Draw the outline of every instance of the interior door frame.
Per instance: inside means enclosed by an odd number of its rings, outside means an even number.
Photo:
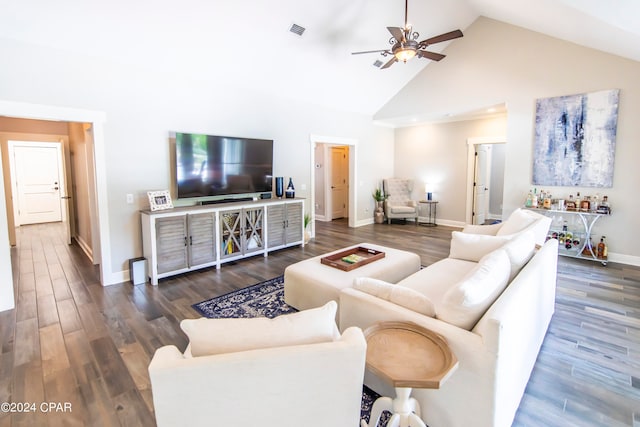
[[[465,220],[468,225],[473,223],[474,174],[475,164],[475,157],[476,145],[491,144],[504,144],[508,142],[506,136],[493,136],[491,137],[473,137],[467,138],[467,195]]]
[[[349,163],[349,214],[348,223],[349,227],[356,227],[357,213],[357,203],[358,197],[356,184],[358,176],[357,164],[358,146],[359,141],[357,139],[310,134],[309,140],[310,144],[310,160],[309,169],[311,192],[311,202],[309,208],[309,213],[311,217],[311,236],[315,237],[315,207],[316,203],[315,190],[315,175],[314,171],[316,162],[315,151],[317,144],[341,145],[349,145]]]

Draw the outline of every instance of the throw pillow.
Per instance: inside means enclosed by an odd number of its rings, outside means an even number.
[[[523,230],[530,225],[536,220],[536,213],[519,208],[513,212],[500,228],[496,234],[497,236],[506,235],[510,235]]]
[[[464,278],[445,293],[441,305],[437,309],[437,318],[470,331],[502,292],[508,283],[510,271],[510,262],[505,249],[497,249],[483,257],[475,268],[467,274]]]
[[[533,231],[526,231],[517,234],[505,244],[502,247],[506,252],[510,262],[510,269],[509,282],[511,282],[520,271],[526,263],[530,260],[534,253],[536,244]]]
[[[469,261],[478,262],[484,256],[490,252],[494,251],[508,242],[510,238],[506,236],[496,236],[481,234],[470,234],[457,231],[453,231],[452,236],[449,258],[461,259]]]
[[[334,341],[336,328],[335,319],[338,304],[334,301],[330,301],[322,307],[279,316],[272,319],[262,317],[258,318],[248,318],[212,319],[204,318],[183,320],[180,325],[190,341],[191,355],[195,357],[217,354],[245,351],[255,349],[307,344]]]
[[[435,311],[433,303],[424,295],[410,288],[392,284],[381,280],[370,278],[363,277],[355,279],[353,288],[391,302],[395,304],[424,315],[431,317],[435,317]]]

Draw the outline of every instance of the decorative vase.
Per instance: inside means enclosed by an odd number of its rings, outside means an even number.
[[[284,191],[283,177],[277,177],[275,178],[276,184],[276,197],[281,198],[283,197]]]
[[[286,187],[285,196],[287,198],[295,198],[295,189],[292,180],[292,178],[290,177],[287,188]]]

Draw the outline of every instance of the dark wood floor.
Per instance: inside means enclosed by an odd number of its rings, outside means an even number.
[[[86,260],[78,246],[66,246],[59,225],[22,226],[18,233],[18,246],[12,250],[15,288],[18,300],[16,309],[0,313],[0,336],[2,348],[0,363],[0,402],[36,403],[35,413],[0,413],[0,426],[148,426],[155,425],[147,366],[156,348],[173,343],[183,350],[188,342],[178,327],[180,319],[198,317],[191,304],[280,275],[288,264],[350,244],[372,242],[418,253],[426,266],[448,255],[451,227],[416,227],[411,224],[373,225],[352,229],[343,221],[317,224],[317,237],[303,249],[292,248],[226,265],[219,270],[211,269],[160,281],[160,286],[121,284],[104,288],[99,284],[97,270]],[[556,312],[514,424],[518,426],[640,426],[640,269],[610,263],[606,268],[596,263],[560,258]],[[42,412],[41,402],[61,403],[60,412]],[[71,404],[71,411],[64,411],[64,403]]]

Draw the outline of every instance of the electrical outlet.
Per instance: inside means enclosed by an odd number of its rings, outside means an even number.
[[[133,204],[134,202],[134,195],[129,193],[129,194],[126,195],[126,200],[127,204]]]

